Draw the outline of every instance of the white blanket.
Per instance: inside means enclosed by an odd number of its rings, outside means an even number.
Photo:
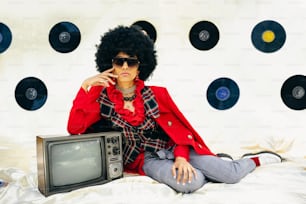
[[[257,203],[278,204],[286,203],[295,204],[306,204],[306,157],[292,157],[287,153],[287,161],[280,164],[276,164],[260,167],[236,184],[210,183],[207,184],[197,191],[191,194],[187,194],[177,193],[166,185],[158,183],[152,179],[146,176],[130,175],[125,175],[124,178],[116,180],[106,184],[79,189],[71,192],[52,195],[46,198],[37,190],[37,180],[36,161],[35,144],[10,144],[2,141],[0,144],[0,181],[7,182],[7,186],[0,187],[0,204],[41,204],[61,204],[59,203],[87,204],[104,203],[111,204],[160,203],[172,203],[181,204],[186,203],[191,204],[202,203],[225,204],[223,203],[238,204],[259,204]],[[255,150],[260,149],[259,145],[255,145],[247,148]],[[246,151],[244,148],[239,151]]]

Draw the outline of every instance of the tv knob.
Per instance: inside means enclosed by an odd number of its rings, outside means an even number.
[[[113,150],[113,155],[117,155],[120,154],[120,149],[117,147],[113,147],[112,152]]]
[[[115,144],[117,143],[117,138],[116,137],[112,137],[111,140],[112,143]]]
[[[121,163],[112,163],[114,164],[110,164],[109,167],[109,172],[110,178],[116,178],[120,177],[123,173],[123,169],[122,168]]]

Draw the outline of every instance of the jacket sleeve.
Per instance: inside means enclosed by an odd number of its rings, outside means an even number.
[[[96,101],[98,98],[103,87],[99,86],[94,86],[87,92],[82,88],[79,90],[73,102],[72,108],[71,108],[68,121],[67,130],[70,134],[80,134],[84,133],[87,129],[89,127],[100,119],[100,104]]]
[[[173,152],[175,158],[178,157],[182,157],[186,159],[188,162],[189,160],[189,151],[190,153],[189,146],[187,145],[177,145],[174,150],[174,154]]]

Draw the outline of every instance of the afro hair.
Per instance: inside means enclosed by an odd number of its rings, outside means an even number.
[[[112,67],[112,60],[119,52],[123,52],[131,56],[136,56],[140,62],[139,68],[139,79],[146,81],[145,80],[151,75],[155,68],[157,64],[156,56],[156,52],[154,48],[154,42],[142,31],[138,28],[134,26],[128,27],[122,25],[110,30],[104,34],[101,38],[100,43],[97,47],[96,58],[97,69],[100,73]]]

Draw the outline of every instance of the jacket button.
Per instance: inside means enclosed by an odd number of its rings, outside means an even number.
[[[202,145],[200,144],[198,144],[198,147],[202,149]]]
[[[168,121],[168,125],[169,127],[172,126],[172,122],[170,121]]]
[[[188,139],[193,139],[192,135],[188,135],[188,137],[187,135]]]

